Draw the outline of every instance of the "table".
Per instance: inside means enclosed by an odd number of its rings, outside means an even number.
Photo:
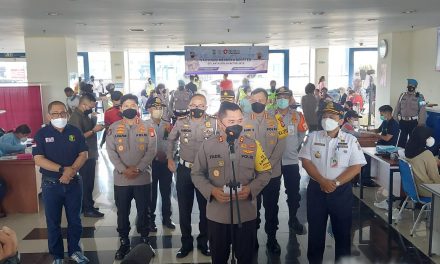
[[[377,138],[371,137],[367,137],[363,138],[358,138],[358,142],[360,143],[361,147],[376,147]]]
[[[428,255],[431,256],[434,254],[440,255],[440,221],[438,221],[440,218],[440,204],[438,199],[440,196],[440,184],[421,184],[421,187],[427,190],[432,193],[431,212],[430,216],[429,245]]]
[[[7,193],[2,203],[4,211],[8,214],[15,213],[39,213],[39,208],[38,191],[39,187],[37,174],[34,160],[0,160],[0,177],[5,180],[7,187]]]
[[[392,224],[392,205],[394,200],[394,196],[400,197],[400,177],[394,178],[394,173],[399,171],[398,161],[388,158],[376,155],[376,147],[363,147],[362,149],[365,155],[371,156],[371,175],[376,176],[375,181],[380,185],[388,189],[389,194],[388,203],[388,224]],[[360,184],[360,199],[363,199],[363,186],[364,185]],[[362,184],[362,179],[360,176],[360,181]]]

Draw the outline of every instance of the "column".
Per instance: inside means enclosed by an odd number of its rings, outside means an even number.
[[[112,81],[114,82],[117,89],[122,89],[128,92],[127,86],[125,81],[125,77],[124,56],[124,52],[110,52],[111,63],[111,67]]]
[[[314,83],[317,84],[321,76],[325,76],[326,80],[326,85],[328,82],[328,74],[329,70],[328,66],[329,56],[329,49],[327,48],[318,48],[320,49],[315,49],[315,75]]]

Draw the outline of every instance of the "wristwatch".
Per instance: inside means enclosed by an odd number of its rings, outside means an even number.
[[[336,180],[335,183],[338,188],[341,184],[340,181]]]
[[[64,166],[60,166],[59,171],[57,171],[61,174],[65,173],[64,172]]]

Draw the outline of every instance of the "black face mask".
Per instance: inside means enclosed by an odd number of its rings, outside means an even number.
[[[344,107],[344,111],[349,111],[350,109],[346,107]]]
[[[191,116],[192,117],[197,118],[201,118],[203,115],[205,111],[201,109],[195,108],[196,109],[192,109],[190,110]]]
[[[179,87],[178,89],[182,91],[184,88],[183,86]]]
[[[135,109],[127,109],[122,112],[122,116],[128,119],[132,119],[136,117],[137,113],[137,110]]]
[[[85,113],[83,114],[87,116],[93,112],[93,110],[91,109],[87,110],[86,110],[82,113]]]
[[[416,88],[411,86],[408,86],[407,88],[409,92],[414,92]]]
[[[230,143],[235,141],[239,136],[242,131],[243,127],[242,126],[237,124],[238,125],[234,125],[226,127],[225,132],[227,136],[227,142],[229,142]]]
[[[258,114],[263,112],[264,111],[266,106],[264,106],[266,105],[258,102],[254,102],[256,103],[252,103],[251,108],[252,106],[252,111]]]

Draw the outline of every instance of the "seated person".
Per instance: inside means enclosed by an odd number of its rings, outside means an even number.
[[[437,165],[437,161],[432,152],[427,149],[434,145],[435,141],[432,135],[432,130],[424,126],[417,126],[412,132],[406,146],[405,151],[406,160],[411,164],[413,173],[419,196],[426,197],[431,197],[431,193],[419,186],[425,183],[429,184],[440,183],[440,177]]]
[[[14,153],[24,152],[26,145],[22,143],[27,142],[27,137],[31,134],[31,130],[28,125],[24,124],[23,124],[19,126],[13,131],[11,131],[5,134],[1,137],[0,138],[0,152],[4,155]]]
[[[352,110],[350,110],[345,113],[344,118],[344,122],[341,128],[343,132],[351,134],[357,138],[370,138],[375,137],[375,134],[370,133],[366,132],[359,132],[355,130],[359,125],[359,118],[363,118],[358,113]]]
[[[384,105],[379,108],[380,116],[381,120],[383,120],[382,124],[380,125],[378,129],[372,130],[376,133],[381,133],[377,136],[378,140],[377,145],[389,145],[396,146],[398,141],[399,131],[400,131],[398,122],[394,119],[392,114],[393,108],[389,105]]]

